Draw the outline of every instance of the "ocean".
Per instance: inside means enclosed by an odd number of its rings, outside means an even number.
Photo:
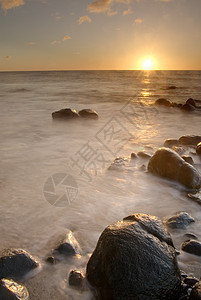
[[[186,193],[181,187],[170,182],[153,176],[142,170],[141,166],[147,164],[147,160],[140,160],[135,164],[116,171],[107,170],[116,157],[130,157],[131,153],[144,150],[151,155],[169,138],[176,138],[188,134],[201,135],[201,113],[184,113],[179,108],[157,107],[153,105],[155,100],[162,97],[174,102],[184,104],[188,98],[201,99],[201,71],[42,71],[40,72],[0,72],[0,144],[0,189],[1,193],[0,218],[1,227],[0,234],[1,248],[21,248],[26,250],[40,261],[43,267],[40,273],[24,282],[30,293],[30,299],[93,299],[89,290],[81,293],[68,286],[68,275],[71,269],[85,270],[87,262],[96,245],[98,238],[106,226],[131,214],[139,212],[152,214],[161,218],[171,215],[178,211],[186,211],[195,218],[195,222],[186,230],[171,232],[175,246],[179,250],[186,232],[194,233],[201,241],[201,214],[199,205],[186,197]],[[45,263],[45,259],[65,234],[70,229],[81,246],[81,255],[53,266]],[[52,120],[51,112],[68,107],[78,111],[85,108],[95,109],[100,117],[96,120],[77,119],[57,122]],[[201,258],[181,252],[178,258],[180,268],[189,274],[201,277]],[[201,164],[197,157],[192,156],[200,172]]]

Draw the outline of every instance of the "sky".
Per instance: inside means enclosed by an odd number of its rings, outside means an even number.
[[[0,0],[0,71],[50,70],[132,70],[147,69],[174,70],[201,70],[201,0],[77,0]]]

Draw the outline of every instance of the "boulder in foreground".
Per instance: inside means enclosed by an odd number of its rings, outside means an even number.
[[[193,166],[188,163],[183,159],[174,151],[168,148],[159,148],[152,157],[149,162],[148,167],[148,171],[158,176],[172,180],[178,182],[186,187],[186,188],[196,190],[200,188],[201,186],[201,177],[199,173]]]
[[[89,282],[97,291],[97,299],[118,300],[124,299],[129,300],[133,299],[140,300],[148,300],[152,299],[157,300],[165,299],[178,300],[179,298],[181,285],[180,276],[180,272],[177,265],[176,256],[176,252],[171,239],[161,221],[156,217],[144,214],[136,214],[125,218],[121,221],[108,226],[103,232],[100,237],[96,247],[87,265],[87,278]]]
[[[0,300],[28,300],[29,298],[29,294],[26,288],[23,286],[17,283],[12,280],[5,279],[1,279],[0,282]]]
[[[55,119],[69,119],[78,118],[80,117],[76,110],[73,109],[73,110],[70,108],[64,108],[66,109],[62,109],[58,111],[53,112],[52,114],[52,118]]]
[[[2,255],[0,258],[0,279],[5,278],[13,279],[16,280],[20,280],[31,271],[32,271],[38,267],[39,267],[39,263],[27,252],[24,250],[20,250],[22,249],[14,250],[8,249],[3,251]]]

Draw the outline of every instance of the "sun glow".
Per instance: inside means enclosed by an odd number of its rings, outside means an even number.
[[[153,61],[151,58],[149,58],[145,59],[142,63],[142,69],[145,70],[153,70],[154,66]]]

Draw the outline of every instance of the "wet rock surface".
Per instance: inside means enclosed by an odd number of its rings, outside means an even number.
[[[179,139],[179,143],[182,145],[192,145],[197,146],[198,143],[201,142],[201,136],[197,135],[183,135],[185,136],[181,136]]]
[[[200,143],[198,143],[196,148],[196,152],[200,157],[201,155],[201,141]]]
[[[98,116],[97,112],[91,109],[84,109],[79,111],[79,115],[83,118],[93,119],[97,119],[98,117]]]
[[[201,186],[201,177],[197,170],[191,165],[183,160],[176,152],[171,149],[167,148],[159,148],[152,157],[149,161],[148,167],[148,171],[153,174],[158,176],[176,181],[185,186],[186,188],[195,190],[200,188]]]
[[[28,300],[29,298],[29,294],[27,290],[24,286],[17,283],[12,280],[5,279],[1,279],[0,282],[0,300]]]
[[[62,109],[58,111],[53,112],[52,114],[52,118],[55,119],[71,119],[78,118],[80,117],[78,113],[75,109],[67,108],[63,108],[65,109]]]
[[[185,242],[184,242],[181,247],[182,250],[188,253],[193,254],[199,256],[201,256],[201,242],[196,240],[189,240]]]
[[[81,271],[77,270],[71,270],[70,274],[69,275],[69,280],[68,278],[69,285],[75,288],[82,290],[84,287],[84,283],[85,277],[83,273]]]
[[[199,282],[195,284],[193,288],[189,299],[192,300],[201,300],[201,279]]]
[[[89,282],[98,292],[99,299],[137,299],[141,300],[156,299],[164,299],[179,300],[181,285],[180,276],[180,272],[177,265],[176,254],[172,241],[161,221],[157,218],[149,215],[141,214],[136,214],[125,218],[121,221],[108,226],[103,232],[100,237],[96,247],[87,265],[87,278]]]
[[[39,267],[39,263],[27,252],[24,250],[19,249],[15,250],[11,249],[5,249],[1,255],[0,260],[0,279],[5,278],[7,278],[17,280],[21,280],[26,275],[30,272]]]
[[[195,222],[194,218],[190,216],[187,212],[177,212],[176,214],[171,217],[165,222],[168,227],[174,229],[186,229],[188,225],[189,225],[193,222]]]

